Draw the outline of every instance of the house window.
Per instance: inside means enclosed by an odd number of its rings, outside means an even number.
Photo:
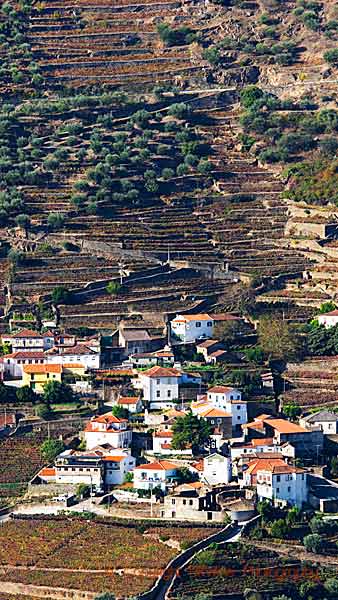
[[[281,480],[281,479],[280,475],[277,475],[277,482],[280,482]]]
[[[291,488],[289,485],[287,489],[288,491],[289,494],[291,492]]]
[[[212,322],[210,321],[207,322],[207,327],[212,327]]]
[[[302,474],[302,480],[304,480],[304,474]]]
[[[171,396],[171,390],[168,390],[167,393],[168,398],[172,397]]]
[[[159,398],[160,398],[161,394],[160,390],[159,389],[156,393],[156,397]]]
[[[240,408],[240,405],[237,405],[237,410],[240,410],[241,406]]]
[[[280,489],[278,486],[276,489],[276,490],[277,495],[280,491]]]
[[[230,395],[230,400],[233,400],[234,399],[233,395]]]
[[[160,379],[157,379],[156,382],[157,385],[160,385]]]
[[[214,424],[214,420],[212,418],[211,423],[213,426]]]
[[[174,505],[176,501],[174,500],[176,499],[172,499],[172,504]]]
[[[201,322],[196,322],[196,328],[200,328],[201,326]]]
[[[189,500],[189,505],[192,506],[193,504],[193,500]]]
[[[241,417],[239,414],[237,417],[237,420],[240,420],[241,418]]]
[[[186,499],[183,500],[183,505],[186,505]]]

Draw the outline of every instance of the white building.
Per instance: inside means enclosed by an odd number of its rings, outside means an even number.
[[[87,369],[100,369],[100,352],[96,351],[81,343],[71,347],[61,347],[63,348],[56,347],[46,352],[46,362],[53,364],[63,364],[80,363]]]
[[[167,460],[160,460],[155,462],[138,466],[134,470],[134,481],[133,485],[135,489],[151,490],[159,486],[163,492],[166,492],[167,486],[176,481],[177,473],[177,465],[174,463]]]
[[[7,343],[11,344],[13,354],[14,353],[20,351],[37,351],[42,352],[51,348],[54,346],[54,334],[48,331],[40,334],[36,331],[27,329],[24,329],[14,334],[2,334],[1,339],[2,343],[8,342]]]
[[[241,393],[238,389],[225,386],[214,386],[207,391],[207,399],[210,404],[216,408],[219,408],[224,410],[232,415],[232,426],[235,430],[239,429],[242,425],[247,423],[248,419],[247,412],[247,402],[241,400]]]
[[[327,410],[321,410],[301,418],[299,421],[300,426],[310,429],[320,427],[324,434],[328,435],[333,434],[337,434],[338,430],[338,416],[334,413]]]
[[[19,351],[9,354],[3,356],[0,360],[4,366],[3,370],[6,377],[21,378],[23,374],[23,367],[28,365],[37,364],[44,364],[45,360],[45,353],[42,351],[37,351],[32,350],[28,351]]]
[[[302,469],[285,464],[282,466],[267,465],[257,472],[257,493],[259,500],[268,499],[272,501],[275,505],[284,506],[288,504],[297,506],[300,508],[307,502],[308,494],[307,473]]]
[[[171,444],[172,444],[173,433],[170,429],[154,432],[153,437],[153,449],[151,453],[166,456],[181,455],[187,457],[192,456],[192,451],[191,446],[183,449],[173,449]]]
[[[334,310],[327,313],[316,315],[315,319],[317,320],[320,325],[324,325],[327,329],[328,328],[332,327],[338,324],[338,310]]]
[[[218,484],[227,484],[231,481],[232,477],[232,465],[230,456],[225,456],[216,452],[204,457],[203,462],[203,478],[207,484],[211,485]]]
[[[199,339],[208,338],[212,337],[214,321],[210,315],[206,314],[184,315],[179,314],[171,322],[171,331],[172,335],[184,343],[193,342]]]
[[[126,396],[120,396],[117,401],[117,405],[127,410],[131,413],[136,413],[141,411],[142,409],[142,403],[139,396],[128,397]]]
[[[126,448],[130,447],[132,439],[132,432],[128,427],[128,423],[127,419],[120,419],[109,413],[97,417],[93,417],[84,430],[84,435],[87,449],[91,449],[99,445],[105,444],[107,443],[114,448]]]
[[[136,463],[136,459],[130,454],[125,453],[120,450],[119,454],[115,455],[111,453],[107,456],[103,457],[103,459],[105,470],[105,486],[109,488],[114,485],[120,485],[124,482],[126,474],[133,471]]]
[[[279,451],[279,446],[274,442],[273,438],[255,438],[250,441],[246,443],[241,444],[237,443],[230,448],[232,460],[238,459],[245,458],[252,455],[257,455],[261,453],[275,453]]]
[[[150,409],[165,409],[173,407],[174,403],[179,397],[179,384],[181,373],[178,369],[155,366],[150,369],[139,374],[140,386],[143,391],[143,397],[144,401],[149,403]]]

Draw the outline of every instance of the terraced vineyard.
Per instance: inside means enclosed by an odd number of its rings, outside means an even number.
[[[281,154],[279,136],[299,135],[322,109],[335,112],[337,66],[335,51],[337,34],[335,2],[269,2],[227,1],[219,3],[144,0],[140,5],[129,1],[75,0],[71,5],[56,1],[38,2],[5,2],[0,17],[1,92],[0,132],[2,143],[0,166],[0,237],[13,251],[1,254],[0,306],[5,316],[49,300],[51,292],[61,285],[74,292],[72,305],[58,306],[59,325],[67,327],[87,326],[102,329],[114,328],[121,317],[152,315],[164,324],[166,314],[194,307],[235,309],[250,281],[262,307],[278,301],[291,311],[298,306],[305,311],[331,296],[333,290],[324,288],[334,255],[327,245],[313,249],[288,226],[295,218],[284,195],[290,180],[281,175],[285,162],[311,158],[327,141],[329,129],[318,129],[319,140],[309,149],[303,139],[297,156]],[[265,94],[253,123],[241,93],[252,83]],[[109,295],[105,287],[113,280],[119,293]],[[284,289],[273,289],[282,280]],[[312,275],[304,282],[303,271]],[[263,277],[264,289],[256,287]],[[268,146],[271,138],[277,147]]]

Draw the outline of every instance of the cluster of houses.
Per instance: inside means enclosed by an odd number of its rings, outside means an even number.
[[[241,318],[228,315],[199,314],[195,315],[178,315],[170,324],[174,344],[162,344],[143,330],[123,328],[118,332],[118,347],[123,359],[117,368],[131,373],[129,384],[114,392],[109,404],[126,410],[121,412],[114,410],[91,418],[80,435],[82,439],[81,450],[67,449],[57,456],[54,463],[43,468],[33,480],[32,484],[66,486],[89,485],[93,494],[113,494],[117,487],[130,490],[135,496],[146,493],[160,498],[160,514],[163,518],[222,521],[228,512],[240,520],[254,514],[257,501],[268,498],[275,505],[313,506],[324,511],[328,505],[338,511],[338,486],[325,490],[326,497],[322,498],[312,485],[313,475],[310,469],[298,465],[315,465],[323,451],[326,436],[337,434],[338,419],[334,413],[323,411],[302,417],[297,423],[273,414],[261,414],[252,418],[252,412],[240,389],[224,385],[208,385],[199,373],[186,371],[175,359],[175,344],[194,344],[204,363],[211,364],[221,361],[227,352],[220,341],[212,336],[219,333],[220,324]],[[79,341],[75,336],[24,330],[17,333],[2,336],[2,343],[10,343],[12,351],[0,359],[4,378],[19,378],[37,392],[41,392],[46,382],[52,380],[62,381],[68,373],[78,378],[102,368],[101,339],[94,337]],[[173,441],[176,421],[189,413],[209,423],[209,439],[200,450],[197,461],[191,444],[177,446]]]

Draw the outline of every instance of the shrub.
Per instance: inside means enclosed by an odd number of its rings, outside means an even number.
[[[334,48],[336,49],[329,50],[324,53],[324,60],[330,64],[337,65],[338,63],[338,48]]]
[[[48,216],[47,223],[49,228],[53,230],[57,230],[61,229],[64,225],[65,221],[65,216],[61,213],[50,213]]]
[[[310,534],[306,536],[305,536],[303,540],[303,542],[305,549],[309,552],[315,553],[319,553],[323,550],[324,545],[323,541],[320,535],[316,534]]]

